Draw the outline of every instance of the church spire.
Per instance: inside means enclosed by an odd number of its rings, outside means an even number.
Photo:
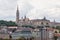
[[[46,20],[46,17],[44,16],[43,20]]]
[[[16,23],[20,22],[19,21],[19,12],[18,7],[17,5],[16,17]]]
[[[56,22],[54,18],[54,24]]]
[[[26,19],[26,15],[25,14],[24,19]]]

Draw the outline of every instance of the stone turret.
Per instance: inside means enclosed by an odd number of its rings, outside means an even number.
[[[43,20],[46,20],[46,17],[44,17]]]

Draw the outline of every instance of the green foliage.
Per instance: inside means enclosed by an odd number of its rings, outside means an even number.
[[[25,37],[21,37],[17,39],[14,40],[32,40],[36,39],[34,37],[28,38],[26,39]],[[8,38],[4,39],[0,38],[0,40],[12,40],[14,39],[6,39]]]
[[[34,40],[36,38],[32,37],[31,36],[30,40]]]
[[[4,39],[0,38],[0,40],[12,40],[10,39]]]
[[[47,26],[45,27],[49,27],[51,26]]]
[[[60,30],[60,26],[56,26],[56,29]]]
[[[26,40],[24,37],[20,37],[18,40]]]
[[[59,32],[60,34],[60,29]]]
[[[59,38],[56,36],[54,36],[54,40],[57,40]]]
[[[0,20],[0,26],[17,26],[17,24],[15,22],[9,21]]]
[[[55,29],[54,25],[52,28]]]
[[[34,29],[34,27],[30,25],[22,25],[22,27],[30,28]]]
[[[34,37],[28,38],[21,37],[17,40],[34,40]]]

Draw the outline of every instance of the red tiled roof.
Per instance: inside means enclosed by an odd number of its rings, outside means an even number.
[[[48,31],[54,31],[54,29],[52,28],[47,28]]]
[[[31,28],[25,28],[21,27],[16,30],[34,30]]]
[[[60,23],[56,22],[55,24],[60,24]],[[49,23],[53,23],[55,22],[51,22]]]
[[[60,36],[60,33],[55,33],[54,35],[56,36]]]

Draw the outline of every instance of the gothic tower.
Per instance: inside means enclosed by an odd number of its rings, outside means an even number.
[[[16,23],[19,23],[19,12],[18,7],[17,5],[16,17]]]

